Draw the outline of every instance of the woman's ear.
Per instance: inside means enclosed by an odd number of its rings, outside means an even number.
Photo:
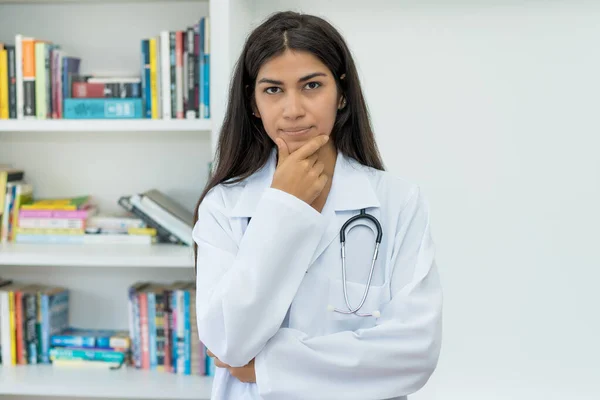
[[[342,95],[338,104],[338,110],[340,110],[344,109],[347,103],[345,96]]]

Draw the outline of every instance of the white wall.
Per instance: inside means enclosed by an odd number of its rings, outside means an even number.
[[[319,0],[289,1],[257,1],[256,21],[275,10],[288,8],[324,15],[344,33],[356,57],[380,146],[388,169],[422,185],[431,200],[433,224],[445,294],[444,346],[437,372],[414,400],[521,399],[599,399],[600,318],[599,307],[600,254],[596,251],[600,218],[599,104],[600,82],[600,2],[566,1],[327,1]]]

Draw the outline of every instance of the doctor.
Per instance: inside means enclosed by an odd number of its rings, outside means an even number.
[[[441,345],[442,294],[436,265],[427,203],[419,187],[384,171],[372,131],[355,64],[342,37],[328,22],[314,16],[285,12],[272,15],[250,34],[234,71],[226,114],[219,140],[216,169],[200,199],[193,235],[197,248],[197,332],[217,365],[212,394],[214,400],[402,399],[423,387],[436,367]]]

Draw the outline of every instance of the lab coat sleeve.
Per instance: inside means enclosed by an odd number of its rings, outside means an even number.
[[[223,362],[234,367],[245,365],[255,357],[266,343],[279,329],[295,294],[306,272],[325,227],[323,216],[306,203],[287,193],[273,188],[266,189],[239,245],[234,238],[225,204],[224,189],[216,186],[204,199],[199,207],[199,216],[192,233],[198,247],[196,285],[196,305],[198,332],[200,341]]]
[[[427,208],[417,189],[400,214],[405,225],[400,225],[395,240],[396,248],[392,256],[393,272],[391,283],[392,299],[381,308],[381,315],[374,327],[355,331],[346,331],[319,337],[308,337],[297,329],[281,328],[256,358],[255,365],[259,393],[265,400],[278,399],[338,399],[342,400],[386,399],[407,395],[420,389],[428,380],[437,365],[441,344],[442,293],[434,258],[434,245],[431,238]]]

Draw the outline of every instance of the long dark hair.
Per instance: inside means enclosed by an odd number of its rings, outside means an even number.
[[[250,176],[265,165],[275,144],[266,133],[260,119],[253,116],[254,90],[256,79],[261,66],[271,58],[281,54],[287,49],[310,52],[322,61],[332,72],[340,93],[346,100],[346,106],[338,112],[331,136],[338,151],[364,165],[383,171],[384,167],[375,141],[368,111],[363,95],[358,75],[352,56],[342,36],[331,24],[319,17],[287,11],[273,14],[252,32],[247,39],[234,71],[230,87],[227,107],[216,150],[217,155],[212,175],[199,199],[194,216],[194,223],[198,218],[198,207],[208,192],[214,187],[223,183],[236,183]],[[197,247],[194,243],[194,253],[197,257]]]

